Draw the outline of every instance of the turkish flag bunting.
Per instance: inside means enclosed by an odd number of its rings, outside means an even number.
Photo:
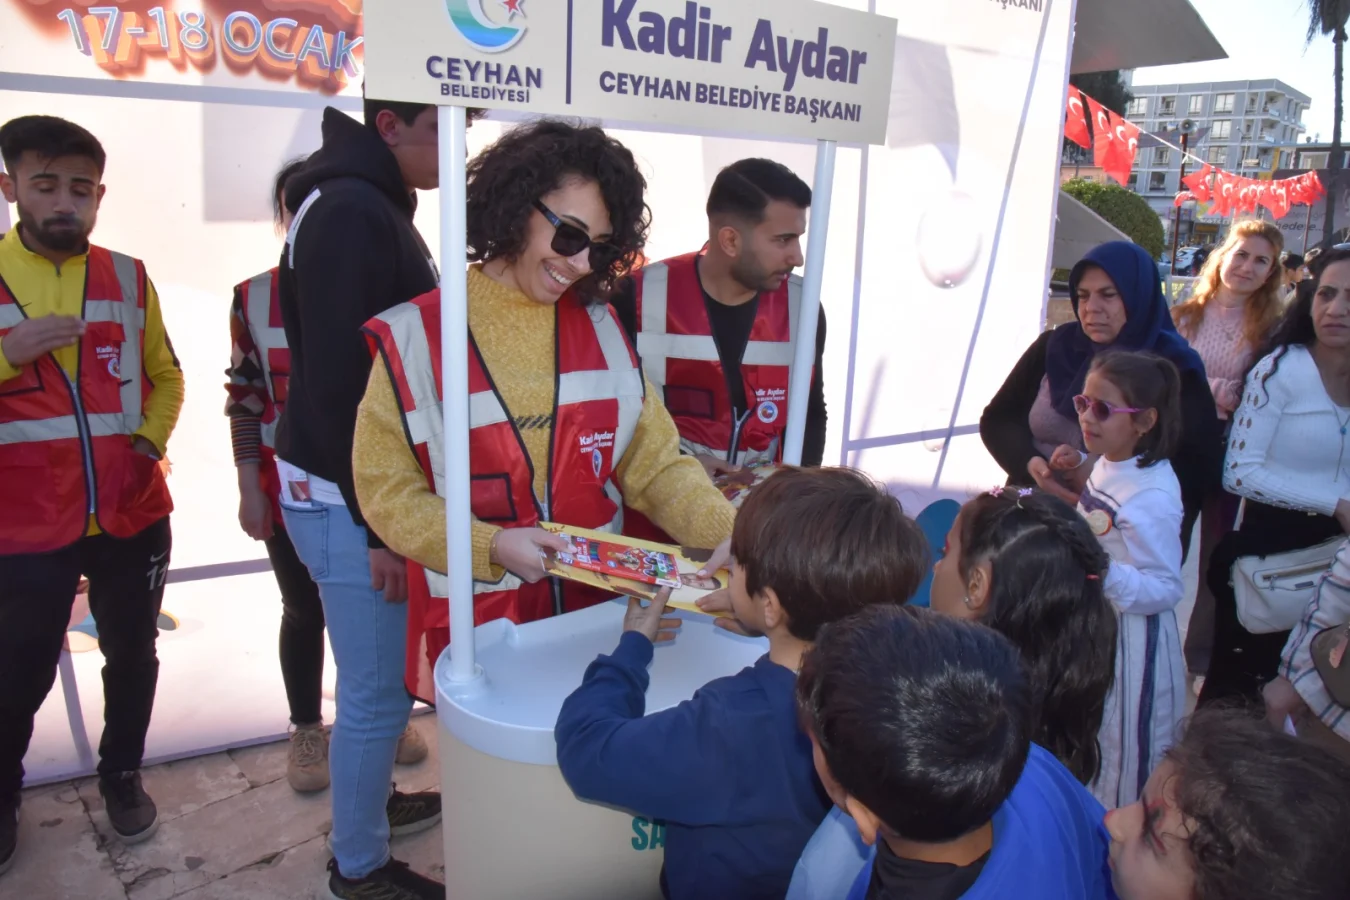
[[[1079,90],[1071,84],[1068,89],[1068,95],[1066,103],[1065,124],[1064,134],[1066,138],[1085,149],[1092,147],[1092,144],[1086,120],[1082,96]]]
[[[1235,212],[1246,213],[1254,212],[1256,204],[1252,188],[1252,179],[1239,176],[1236,178],[1235,193]]]
[[[1103,169],[1121,185],[1127,185],[1137,152],[1141,129],[1114,113],[1109,113],[1115,139],[1111,145],[1107,164]]]
[[[1211,190],[1210,181],[1214,171],[1211,165],[1205,164],[1201,170],[1190,175],[1183,179],[1183,183],[1190,193],[1200,202],[1209,202],[1213,195]]]
[[[1281,219],[1289,213],[1292,205],[1289,197],[1288,180],[1282,180],[1274,183],[1270,186],[1269,193],[1272,201],[1269,205],[1276,220]]]
[[[1306,179],[1302,176],[1283,180],[1287,190],[1287,195],[1291,205],[1299,205],[1308,201],[1304,198],[1307,196]]]
[[[1276,209],[1276,199],[1274,193],[1274,182],[1257,182],[1253,185],[1258,204],[1272,210]]]
[[[1217,173],[1214,189],[1214,206],[1212,211],[1214,215],[1221,216],[1229,215],[1233,212],[1235,199],[1234,193],[1236,188],[1234,175],[1221,170]]]
[[[1090,96],[1083,95],[1087,101],[1091,117],[1093,137],[1094,165],[1106,169],[1112,146],[1114,142],[1114,130],[1111,120],[1111,113]]]
[[[1174,207],[1179,207],[1185,202],[1196,199],[1194,194],[1189,191],[1183,191],[1178,193],[1177,193],[1174,199]]]
[[[1317,172],[1313,171],[1306,176],[1308,185],[1311,191],[1312,200],[1320,199],[1326,196],[1326,191],[1320,180],[1320,177]]]

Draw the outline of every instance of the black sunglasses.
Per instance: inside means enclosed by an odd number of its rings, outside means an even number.
[[[556,230],[550,245],[553,251],[565,257],[572,257],[589,247],[589,263],[593,272],[604,273],[618,261],[621,255],[620,249],[611,243],[593,241],[587,233],[580,228],[563,220],[540,201],[535,199],[533,205]]]

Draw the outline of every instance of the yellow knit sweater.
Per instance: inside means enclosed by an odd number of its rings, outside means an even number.
[[[358,413],[353,454],[355,485],[364,518],[392,550],[438,572],[447,569],[444,501],[430,490],[423,472],[407,442],[399,408],[386,367],[376,363]],[[555,397],[554,310],[548,305],[536,303],[514,289],[495,282],[474,265],[468,271],[468,324],[486,365],[523,440],[535,471],[534,492],[539,498],[545,494]],[[616,480],[627,504],[646,515],[684,546],[713,549],[730,535],[736,513],[694,458],[679,455],[677,429],[650,383],[633,438],[615,469]],[[494,583],[503,577],[503,570],[489,564],[489,545],[499,527],[475,520],[473,528],[474,579]]]

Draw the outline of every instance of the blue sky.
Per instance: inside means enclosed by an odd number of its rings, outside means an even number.
[[[1320,132],[1324,142],[1331,139],[1333,104],[1333,47],[1330,37],[1318,36],[1305,51],[1307,16],[1304,0],[1190,0],[1230,57],[1219,61],[1139,69],[1135,73],[1135,83],[1139,85],[1249,79],[1277,78],[1311,97],[1312,103],[1303,120],[1310,136]],[[1350,45],[1347,45],[1346,66],[1350,70]],[[1343,125],[1347,132],[1346,138],[1350,139],[1350,127]]]

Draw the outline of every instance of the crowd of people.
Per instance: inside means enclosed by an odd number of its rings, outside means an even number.
[[[577,797],[667,822],[660,890],[666,898],[1224,900],[1350,897],[1340,827],[1350,820],[1350,719],[1339,674],[1350,601],[1350,476],[1343,457],[1350,414],[1350,247],[1326,248],[1286,304],[1280,232],[1265,222],[1240,223],[1206,261],[1191,299],[1169,309],[1154,261],[1132,243],[1093,249],[1069,275],[1076,321],[1041,335],[1020,359],[982,416],[981,435],[1008,482],[966,502],[938,553],[895,499],[859,471],[825,468],[824,317],[820,317],[801,468],[782,464],[811,188],[779,162],[746,158],[720,171],[707,196],[707,243],[666,261],[648,261],[646,183],[632,152],[597,126],[545,119],[511,127],[467,164],[471,507],[475,621],[531,622],[608,601],[606,593],[549,577],[544,554],[566,548],[545,521],[671,541],[707,552],[706,574],[730,566],[730,582],[700,603],[722,629],[767,639],[763,658],[671,709],[644,714],[654,646],[679,638],[664,601],[631,598],[615,651],[592,662],[562,707],[555,730],[559,771]],[[435,107],[367,100],[364,124],[330,108],[319,151],[280,170],[270,194],[283,243],[278,264],[234,288],[226,391],[244,532],[266,544],[283,600],[278,653],[291,716],[288,777],[296,791],[331,791],[331,860],[319,896],[341,900],[444,900],[446,887],[391,857],[390,840],[437,824],[441,794],[396,790],[394,768],[428,753],[408,721],[414,698],[434,700],[430,670],[449,641],[439,272],[414,223],[418,192],[439,187]],[[93,134],[63,119],[33,115],[0,126],[1,186],[19,221],[0,241],[0,484],[14,509],[0,530],[0,874],[14,862],[24,757],[82,576],[107,658],[99,782],[113,830],[127,844],[151,838],[159,818],[139,776],[156,684],[155,626],[169,561],[171,500],[159,465],[182,402],[183,380],[143,263],[89,243],[103,191],[104,151]],[[1232,574],[1243,559],[1315,550],[1307,606],[1291,629],[1255,632]],[[712,478],[765,463],[781,467],[734,508]],[[1204,583],[1184,644],[1178,616],[1187,553],[1198,552]],[[325,629],[337,670],[337,721],[322,721]],[[929,610],[909,604],[933,565]]]

